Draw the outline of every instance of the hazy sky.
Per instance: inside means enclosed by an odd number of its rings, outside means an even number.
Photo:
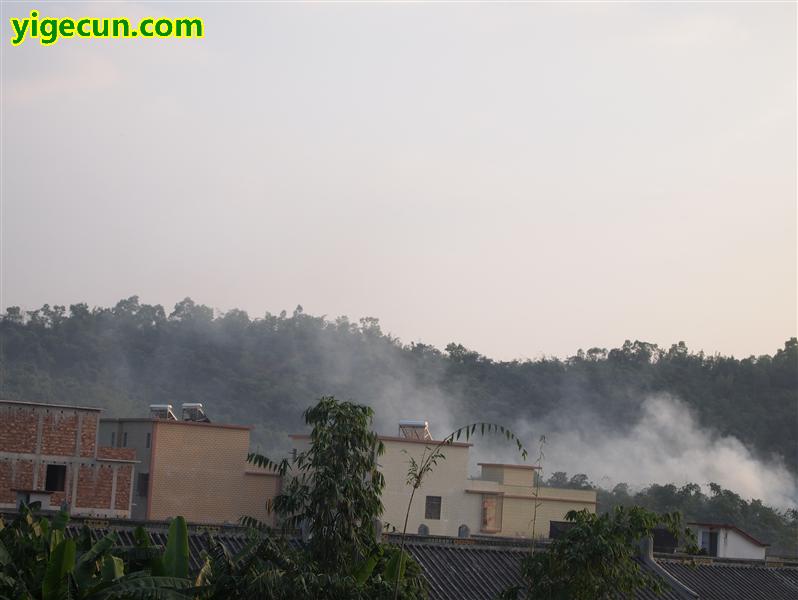
[[[237,306],[256,316],[301,305],[313,314],[375,316],[400,339],[444,345],[455,340],[496,358],[573,354],[580,347],[620,345],[626,337],[740,355],[772,353],[796,332],[796,4],[776,4],[232,4],[40,4],[2,4],[2,304],[35,308],[44,303],[108,305],[130,295],[168,307],[186,296],[224,311]],[[10,46],[8,18],[26,16],[35,7],[45,16],[200,16],[206,20],[204,40],[63,40],[48,48],[29,41],[17,48]]]

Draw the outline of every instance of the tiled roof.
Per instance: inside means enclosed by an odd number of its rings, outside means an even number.
[[[516,540],[408,536],[405,547],[421,567],[428,586],[430,600],[493,600],[499,592],[520,582],[520,561],[530,548]],[[696,593],[701,600],[798,600],[798,563],[789,563],[777,566],[760,561],[734,561],[726,559],[693,559],[659,554],[655,562],[667,573]],[[68,528],[75,536],[84,522],[90,526],[93,539],[99,539],[112,529],[118,533],[121,545],[133,545],[133,532],[136,525],[142,524],[150,535],[153,544],[165,546],[168,527],[165,523],[138,523],[120,520],[106,521],[75,519]],[[239,527],[213,527],[189,526],[190,566],[195,573],[201,566],[201,553],[207,546],[207,531],[226,544],[233,554],[242,548],[247,538],[246,530]],[[669,587],[660,597],[646,590],[636,593],[636,600],[683,600],[688,597]],[[398,543],[398,536],[388,534],[383,538],[390,543]],[[640,559],[639,564],[646,569],[657,569],[656,565],[649,567]],[[545,552],[546,543],[539,547]]]
[[[246,542],[246,530],[239,527],[211,527],[207,528],[191,526],[189,530],[189,552],[190,568],[192,572],[197,573],[202,567],[202,552],[208,548],[208,532],[212,533],[216,538],[221,540],[233,554],[241,550]],[[92,539],[97,541],[112,531],[116,532],[120,546],[135,546],[134,531],[139,522],[133,525],[125,525],[123,521],[118,520],[110,521],[101,521],[96,524],[87,519]],[[152,545],[165,547],[167,543],[168,526],[158,523],[156,524],[142,524],[149,534]],[[83,527],[83,522],[75,518],[67,527],[67,534],[74,537],[78,535]]]
[[[409,543],[405,546],[408,552],[420,565],[427,583],[430,600],[445,600],[454,599],[469,600],[494,599],[503,590],[519,583],[520,562],[527,550],[520,548],[512,548]]]
[[[668,572],[697,593],[702,600],[763,600],[798,599],[798,567],[777,567],[767,566],[761,561],[751,561],[731,563],[714,561],[710,564],[693,565],[690,561],[666,559],[660,559],[656,561]]]
[[[410,536],[405,547],[422,568],[428,585],[430,600],[493,600],[500,591],[520,583],[520,561],[530,548],[505,540],[494,542],[483,540]],[[769,566],[763,561],[735,561],[714,559],[694,561],[688,557],[664,557],[658,555],[654,567],[647,567],[644,560],[637,560],[641,567],[655,574],[657,565],[698,595],[699,600],[798,600],[798,563],[785,566]],[[647,590],[638,591],[635,596],[636,600],[684,600],[691,597],[667,584],[662,596]],[[546,543],[540,549],[545,551]],[[397,541],[391,536],[389,541]]]
[[[499,593],[510,587],[521,584],[520,573],[520,562],[529,551],[528,547],[500,545],[501,546],[475,545],[455,543],[425,542],[420,539],[411,539],[406,545],[407,552],[420,564],[427,583],[430,600],[494,600]],[[683,600],[683,597],[666,586],[665,593],[658,595],[646,589],[636,593],[636,600]],[[545,543],[540,549],[545,552]],[[646,568],[641,561],[641,567]]]

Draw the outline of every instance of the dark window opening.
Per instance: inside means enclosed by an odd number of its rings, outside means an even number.
[[[124,431],[123,436],[122,447],[127,447],[128,437],[128,433]]]
[[[138,476],[138,482],[137,487],[139,496],[145,496],[148,494],[149,478],[149,473],[140,473]]]
[[[110,445],[111,447],[115,447],[116,443],[116,432],[112,431],[111,434],[111,440]]]
[[[146,442],[145,447],[149,449],[151,445],[151,433],[147,432],[149,433],[146,433]]]
[[[65,491],[65,485],[66,465],[47,465],[45,487],[45,491]]]
[[[716,557],[718,552],[718,532],[714,531],[702,531],[701,548],[704,554],[708,554],[710,556]]]
[[[425,518],[428,519],[439,520],[441,513],[441,497],[437,496],[427,496],[426,499],[425,514]]]
[[[418,528],[418,535],[422,535],[426,536],[429,535],[429,527],[425,524],[420,524]]]

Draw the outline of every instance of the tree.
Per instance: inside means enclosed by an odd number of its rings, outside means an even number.
[[[281,554],[289,563],[303,565],[295,576],[316,586],[312,594],[300,597],[332,598],[339,597],[391,597],[391,583],[397,579],[401,580],[401,598],[425,597],[418,567],[415,563],[403,566],[407,559],[401,550],[379,545],[376,540],[376,527],[383,509],[380,497],[385,480],[378,469],[377,458],[385,451],[377,435],[371,429],[373,413],[371,408],[349,402],[341,402],[329,395],[304,412],[305,422],[312,427],[308,450],[298,453],[292,465],[287,459],[277,464],[261,454],[250,454],[248,460],[255,465],[274,469],[290,479],[269,507],[277,514],[285,531],[301,529],[306,532],[302,560]],[[344,589],[350,589],[350,595],[344,595]],[[244,519],[244,523],[253,523],[252,519]]]
[[[376,458],[383,453],[384,449],[376,434],[370,430],[373,412],[370,408],[348,402],[339,402],[333,397],[324,397],[304,413],[306,423],[312,427],[309,449],[298,454],[292,466],[285,460],[280,467],[281,471],[292,475],[284,489],[274,500],[274,510],[287,526],[298,528],[303,525],[309,529],[308,548],[312,557],[324,571],[334,572],[349,568],[355,561],[361,560],[370,553],[375,541],[375,522],[382,514],[381,492],[384,486],[384,479],[377,467]],[[252,454],[249,459],[253,464],[268,465],[268,459]]]
[[[564,488],[568,487],[569,481],[566,473],[561,471],[556,471],[550,476],[546,482],[546,486]]]
[[[641,568],[633,559],[637,552],[639,540],[651,536],[654,528],[660,523],[665,523],[671,531],[681,539],[690,535],[687,529],[682,530],[679,514],[658,515],[639,507],[625,508],[619,507],[610,513],[598,515],[584,511],[570,511],[565,518],[574,524],[562,537],[554,540],[547,551],[527,555],[522,562],[523,585],[508,589],[502,597],[506,599],[527,598],[533,600],[614,600],[620,596],[633,597],[638,589],[648,589],[656,593],[663,592],[663,582]]]

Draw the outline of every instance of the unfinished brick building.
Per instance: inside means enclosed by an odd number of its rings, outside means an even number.
[[[64,506],[72,515],[123,518],[130,518],[135,458],[135,449],[129,448],[98,447],[98,426],[101,409],[94,408],[0,400],[0,510],[16,510],[20,502],[41,501],[43,510],[56,510]]]

